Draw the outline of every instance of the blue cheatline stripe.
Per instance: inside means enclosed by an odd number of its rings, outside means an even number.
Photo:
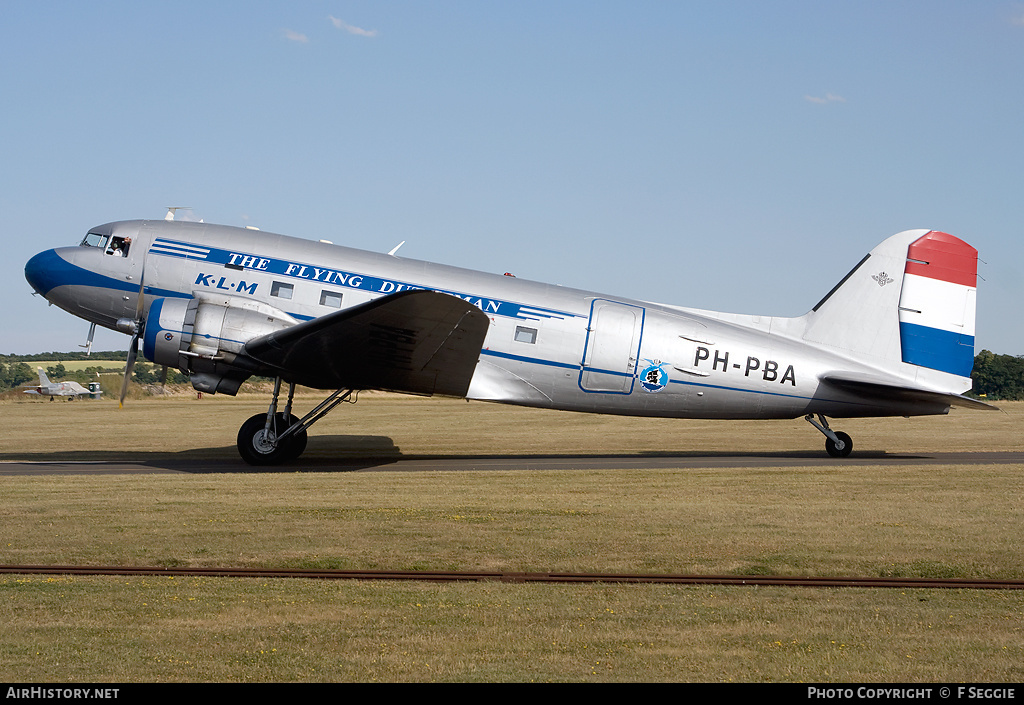
[[[687,386],[701,387],[705,388],[759,395],[780,397],[807,400],[809,401],[815,398],[804,394],[792,394],[762,390],[750,389],[683,380],[671,380],[670,378],[669,383]],[[825,401],[838,401],[836,400],[828,399]],[[852,402],[843,402],[846,403],[854,403]]]
[[[900,322],[900,330],[903,362],[930,368],[964,377],[970,376],[973,367],[974,355],[974,336],[908,323]]]
[[[809,401],[815,398],[802,394],[792,394],[762,390],[749,389],[682,380],[670,380],[670,384],[683,385],[743,393],[755,395],[772,396],[799,399]],[[482,355],[512,360],[532,364],[576,370],[581,369],[579,364],[563,363],[540,358],[517,355],[484,349],[480,351]],[[866,406],[871,404],[864,402],[823,398],[819,401],[838,402],[855,406]]]
[[[500,352],[487,349],[483,349],[480,354],[496,357],[534,364],[577,370],[581,367],[577,364],[563,363],[532,357],[523,356]]]
[[[615,376],[626,377],[632,377],[634,373],[588,367],[582,367],[578,364],[559,362],[538,358],[518,355],[486,349],[482,349],[480,354],[484,355],[533,364],[556,367],[566,369],[577,370]]]
[[[580,372],[586,372],[627,378],[633,378],[635,373],[616,370],[612,370],[593,367],[583,367]]]

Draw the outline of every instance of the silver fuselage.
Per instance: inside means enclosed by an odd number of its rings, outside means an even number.
[[[99,247],[81,246],[52,249],[34,257],[25,270],[32,285],[52,303],[83,319],[114,330],[119,319],[136,317],[139,288],[144,285],[145,309],[158,297],[185,298],[208,294],[259,301],[301,322],[408,289],[426,289],[458,296],[485,312],[491,321],[467,398],[547,408],[613,414],[689,418],[793,418],[811,413],[837,417],[934,414],[947,412],[948,404],[865,397],[820,383],[820,377],[841,369],[895,384],[907,380],[894,368],[880,368],[799,337],[799,319],[723,314],[647,302],[234,227],[189,222],[122,221],[91,230],[131,241],[127,256],[112,256]]]

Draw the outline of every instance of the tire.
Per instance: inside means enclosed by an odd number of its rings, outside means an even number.
[[[287,439],[284,443],[267,442],[264,434],[267,416],[265,413],[252,416],[241,426],[237,438],[237,447],[240,455],[245,462],[254,466],[265,466],[274,465],[297,459],[306,448],[307,435],[304,430]],[[287,420],[283,413],[277,413],[275,420],[277,429],[284,430],[297,421],[296,417],[290,416]]]
[[[843,447],[839,448],[831,439],[827,438],[825,445],[828,455],[834,458],[846,457],[851,454],[853,447],[852,439],[848,434],[841,432],[834,432],[838,439],[843,442]]]

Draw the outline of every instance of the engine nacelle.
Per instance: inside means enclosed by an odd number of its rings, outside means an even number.
[[[234,364],[245,343],[254,338],[295,325],[297,321],[279,309],[249,299],[227,296],[221,297],[196,292],[194,299],[160,298],[151,304],[146,320],[143,338],[143,354],[146,359],[157,364],[176,368],[189,375],[194,387],[201,391],[234,394],[252,372]]]

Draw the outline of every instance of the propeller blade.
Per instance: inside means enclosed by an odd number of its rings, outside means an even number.
[[[123,403],[126,396],[128,386],[137,355],[138,345],[138,332],[133,337],[129,348],[124,377],[121,390],[119,404],[119,408],[123,408]]]

